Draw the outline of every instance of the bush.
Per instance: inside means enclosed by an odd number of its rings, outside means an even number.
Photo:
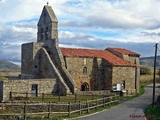
[[[160,120],[160,114],[159,113],[160,109],[160,105],[159,104],[155,104],[155,105],[153,108],[152,105],[148,106],[145,111],[145,115],[147,119],[148,118],[147,120]]]
[[[145,66],[141,67],[140,68],[140,75],[144,75],[151,74],[151,69],[148,67],[143,67]]]

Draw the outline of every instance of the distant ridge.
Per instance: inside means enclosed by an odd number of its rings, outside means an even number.
[[[13,62],[9,62],[13,60],[0,60],[0,71],[20,71],[21,69],[20,65],[14,64]],[[150,56],[152,57],[141,57],[140,60],[140,65],[145,66],[153,67],[154,65],[154,56]],[[156,65],[159,69],[160,67],[160,56],[157,56],[157,57],[156,61],[157,59]]]
[[[20,71],[21,70],[20,65],[17,65],[11,62],[4,60],[0,60],[0,71]]]
[[[154,66],[154,57],[152,56],[150,57],[144,57],[140,58],[140,65],[142,65],[152,67]],[[156,63],[156,67],[160,68],[160,56],[157,56]]]

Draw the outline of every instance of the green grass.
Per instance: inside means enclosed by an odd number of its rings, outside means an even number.
[[[104,107],[98,107],[98,109],[93,108],[95,109],[90,109],[89,113],[86,111],[82,111],[82,113],[80,116],[79,113],[80,112],[74,113],[73,112],[69,118],[68,114],[61,116],[63,115],[59,114],[61,115],[53,114],[50,116],[54,118],[39,118],[39,120],[60,120],[74,118],[82,116],[89,115],[94,113],[99,112],[103,110],[106,110],[118,105],[119,105],[118,101],[117,103],[113,103]],[[38,118],[35,119],[29,118],[26,120],[35,120]]]
[[[43,100],[42,96],[38,97],[30,97],[26,99],[25,97],[20,97],[20,100],[16,100],[18,99],[18,97],[13,99],[12,101],[16,101],[23,102],[28,101],[43,102],[50,102],[48,101],[53,102],[80,102],[78,101],[85,102],[86,100],[99,99],[97,98],[102,98],[105,96],[101,95],[93,95],[95,96],[89,95],[77,95],[76,99],[75,100],[75,95],[60,96],[60,97],[57,95],[44,95],[44,99]]]
[[[155,105],[153,108],[152,105],[150,105],[146,108],[145,113],[146,118],[147,116],[147,120],[160,120],[160,112],[159,114],[160,110],[160,105],[159,104],[155,104]]]

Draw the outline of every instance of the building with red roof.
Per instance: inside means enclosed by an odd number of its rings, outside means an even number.
[[[81,48],[60,48],[64,59],[65,61],[65,66],[75,81],[78,87],[78,89],[83,91],[90,90],[103,90],[107,89],[112,90],[127,90],[128,93],[133,93],[138,92],[139,84],[139,69],[136,67],[139,66],[139,57],[140,55],[134,52],[127,50],[123,48],[108,48],[105,50],[84,49]]]
[[[104,50],[100,50],[79,48],[60,48],[58,40],[58,21],[51,7],[45,5],[38,23],[38,27],[37,42],[23,44],[22,47],[22,75],[21,73],[22,78],[26,78],[27,76],[31,76],[36,79],[49,78],[55,78],[59,81],[58,86],[53,88],[57,88],[55,91],[61,92],[66,94],[75,93],[79,91],[84,91],[107,90],[115,90],[120,91],[125,90],[129,92],[127,93],[132,93],[139,92],[139,54],[123,48],[108,48]]]

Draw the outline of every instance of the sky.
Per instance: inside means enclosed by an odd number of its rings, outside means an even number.
[[[154,56],[155,49],[154,45],[160,41],[160,13],[159,15],[160,7],[160,0],[48,0],[49,4],[53,9],[57,17],[59,24],[58,28],[59,36],[59,41],[60,47],[86,48],[97,49],[104,49],[108,47],[116,47],[125,48],[138,53],[141,54],[141,57],[145,57]],[[0,0],[0,59],[5,59],[17,61],[21,61],[21,45],[24,43],[33,42],[37,42],[37,23],[42,12],[43,6],[47,4],[47,0]],[[160,47],[160,45],[157,46]]]

